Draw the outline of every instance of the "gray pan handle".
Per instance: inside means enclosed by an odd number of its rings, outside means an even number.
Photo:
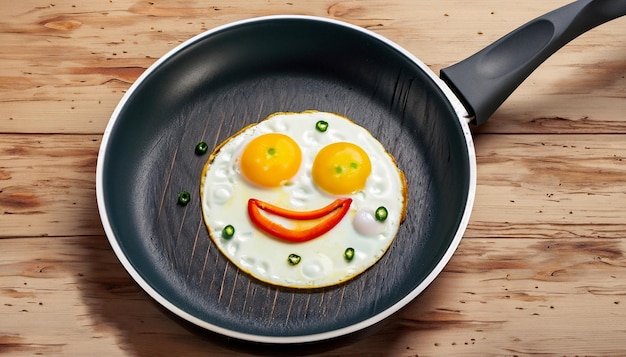
[[[506,35],[481,51],[456,64],[441,70],[441,77],[459,98],[473,117],[473,123],[479,125],[485,122],[522,82],[542,63],[556,51],[575,38],[594,27],[626,14],[626,0],[579,0],[537,18]]]

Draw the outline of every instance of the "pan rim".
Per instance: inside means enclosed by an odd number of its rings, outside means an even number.
[[[166,53],[145,70],[129,88],[115,108],[104,131],[97,159],[96,174],[96,198],[101,221],[107,238],[116,256],[125,269],[137,284],[156,301],[175,315],[199,327],[228,337],[251,342],[274,344],[294,344],[324,341],[352,334],[377,324],[400,310],[424,291],[442,271],[458,247],[469,222],[471,212],[473,207],[476,189],[476,159],[467,110],[446,84],[424,63],[401,46],[381,35],[361,27],[343,21],[321,17],[305,15],[270,15],[241,20],[225,24],[203,32],[183,42]],[[435,267],[419,285],[399,301],[377,314],[352,325],[320,333],[289,336],[276,336],[245,333],[219,326],[192,315],[170,301],[147,282],[124,252],[107,214],[107,204],[104,193],[104,166],[113,130],[127,102],[148,76],[169,59],[184,49],[203,39],[230,28],[260,22],[274,21],[277,20],[293,20],[323,22],[351,29],[378,40],[394,49],[421,69],[440,89],[457,114],[467,149],[469,173],[468,192],[460,223],[448,248]]]

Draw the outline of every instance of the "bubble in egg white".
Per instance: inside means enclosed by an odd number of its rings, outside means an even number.
[[[371,183],[370,188],[370,193],[376,196],[379,196],[385,193],[386,189],[385,181],[379,176],[375,175],[371,175],[373,176],[370,179]]]
[[[269,265],[268,263],[264,262],[258,262],[256,263],[254,271],[261,277],[265,277],[268,275]]]
[[[311,260],[313,261],[308,261],[303,263],[302,272],[305,277],[309,279],[317,279],[323,276],[324,274],[324,267],[322,263],[320,261],[316,260]]]
[[[234,256],[236,256],[239,248],[239,246],[238,242],[233,239],[234,237],[228,242],[230,243],[226,244],[226,249],[229,255]]]
[[[381,144],[366,130],[347,119],[336,114],[312,111],[297,113],[277,113],[255,125],[241,131],[221,145],[204,168],[201,180],[202,213],[212,240],[222,253],[238,267],[254,277],[270,284],[298,288],[317,288],[337,284],[352,278],[365,271],[379,260],[392,243],[404,215],[406,187],[403,174]],[[250,221],[247,211],[248,198],[255,198],[290,210],[311,210],[326,206],[338,197],[321,191],[311,179],[312,162],[321,148],[338,141],[352,142],[367,152],[372,164],[372,171],[363,190],[354,194],[342,196],[352,198],[352,204],[349,211],[339,224],[327,233],[310,241],[302,243],[290,243],[273,238],[258,230]],[[302,150],[302,162],[300,170],[286,185],[272,189],[257,188],[240,175],[236,161],[246,144],[255,137],[270,132],[282,133],[291,137]],[[373,207],[386,206],[390,217],[384,222],[373,222]],[[221,230],[229,223],[235,227],[235,236],[230,239],[221,238]],[[272,221],[290,227],[298,224],[281,217],[272,217]],[[291,253],[301,256],[301,262],[294,266],[287,263],[287,258]],[[325,133],[316,130],[316,124],[320,119],[330,123]],[[355,250],[354,258],[350,261],[345,260],[344,253],[349,246]]]
[[[306,132],[308,133],[304,133],[303,138],[304,144],[307,146],[315,146],[319,145],[320,141],[320,133],[312,132]]]
[[[376,219],[375,216],[374,210],[370,208],[364,208],[366,209],[361,209],[355,214],[354,219],[354,225],[356,230],[361,234],[367,236],[372,236],[376,235],[381,234],[385,231],[385,224],[384,224]]]
[[[255,263],[255,259],[253,257],[247,256],[245,256],[240,259],[240,261],[241,265],[246,268],[250,268],[254,267]]]
[[[269,132],[284,132],[288,131],[289,127],[288,122],[282,121],[276,121],[269,125],[270,129]]]
[[[223,204],[229,200],[233,193],[232,188],[230,185],[217,185],[213,191],[212,197],[214,203],[219,205]]]
[[[245,232],[241,232],[237,234],[237,238],[236,239],[240,242],[245,242],[253,237],[253,235],[251,231],[247,231]]]

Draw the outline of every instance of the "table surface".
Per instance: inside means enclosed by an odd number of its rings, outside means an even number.
[[[106,238],[98,215],[95,193],[95,168],[102,133],[116,104],[135,79],[158,58],[183,41],[213,27],[241,19],[270,14],[308,14],[344,20],[389,37],[425,62],[434,72],[462,60],[528,20],[567,3],[562,0],[492,1],[443,0],[331,1],[322,0],[134,1],[21,0],[1,2],[0,45],[0,352],[10,355],[213,356],[255,353],[186,327],[163,310],[133,281],[116,258]],[[626,355],[626,17],[601,26],[574,40],[547,61],[523,83],[485,125],[473,129],[478,165],[478,184],[473,215],[461,245],[443,272],[426,291],[371,336],[324,349],[327,356],[526,355]]]

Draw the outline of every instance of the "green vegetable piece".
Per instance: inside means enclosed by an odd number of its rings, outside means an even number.
[[[321,132],[325,132],[328,128],[329,125],[328,122],[320,120],[316,124],[316,129]]]
[[[201,155],[205,154],[208,150],[208,145],[206,142],[202,141],[198,143],[195,148],[195,152],[197,155]]]
[[[191,198],[191,197],[190,193],[186,191],[183,191],[179,194],[178,199],[178,203],[184,206],[185,205],[186,205],[190,202]]]
[[[351,261],[354,257],[355,255],[355,251],[354,249],[350,247],[351,248],[347,248],[344,253],[344,257],[347,261]]]
[[[234,236],[235,232],[235,228],[231,225],[228,225],[224,227],[221,234],[224,239],[230,239]]]
[[[375,217],[377,221],[383,222],[387,219],[388,215],[388,212],[386,208],[382,206],[380,207],[378,207],[375,212]]]
[[[288,263],[291,265],[296,265],[301,262],[301,257],[298,255],[294,254],[290,254],[287,259]]]

